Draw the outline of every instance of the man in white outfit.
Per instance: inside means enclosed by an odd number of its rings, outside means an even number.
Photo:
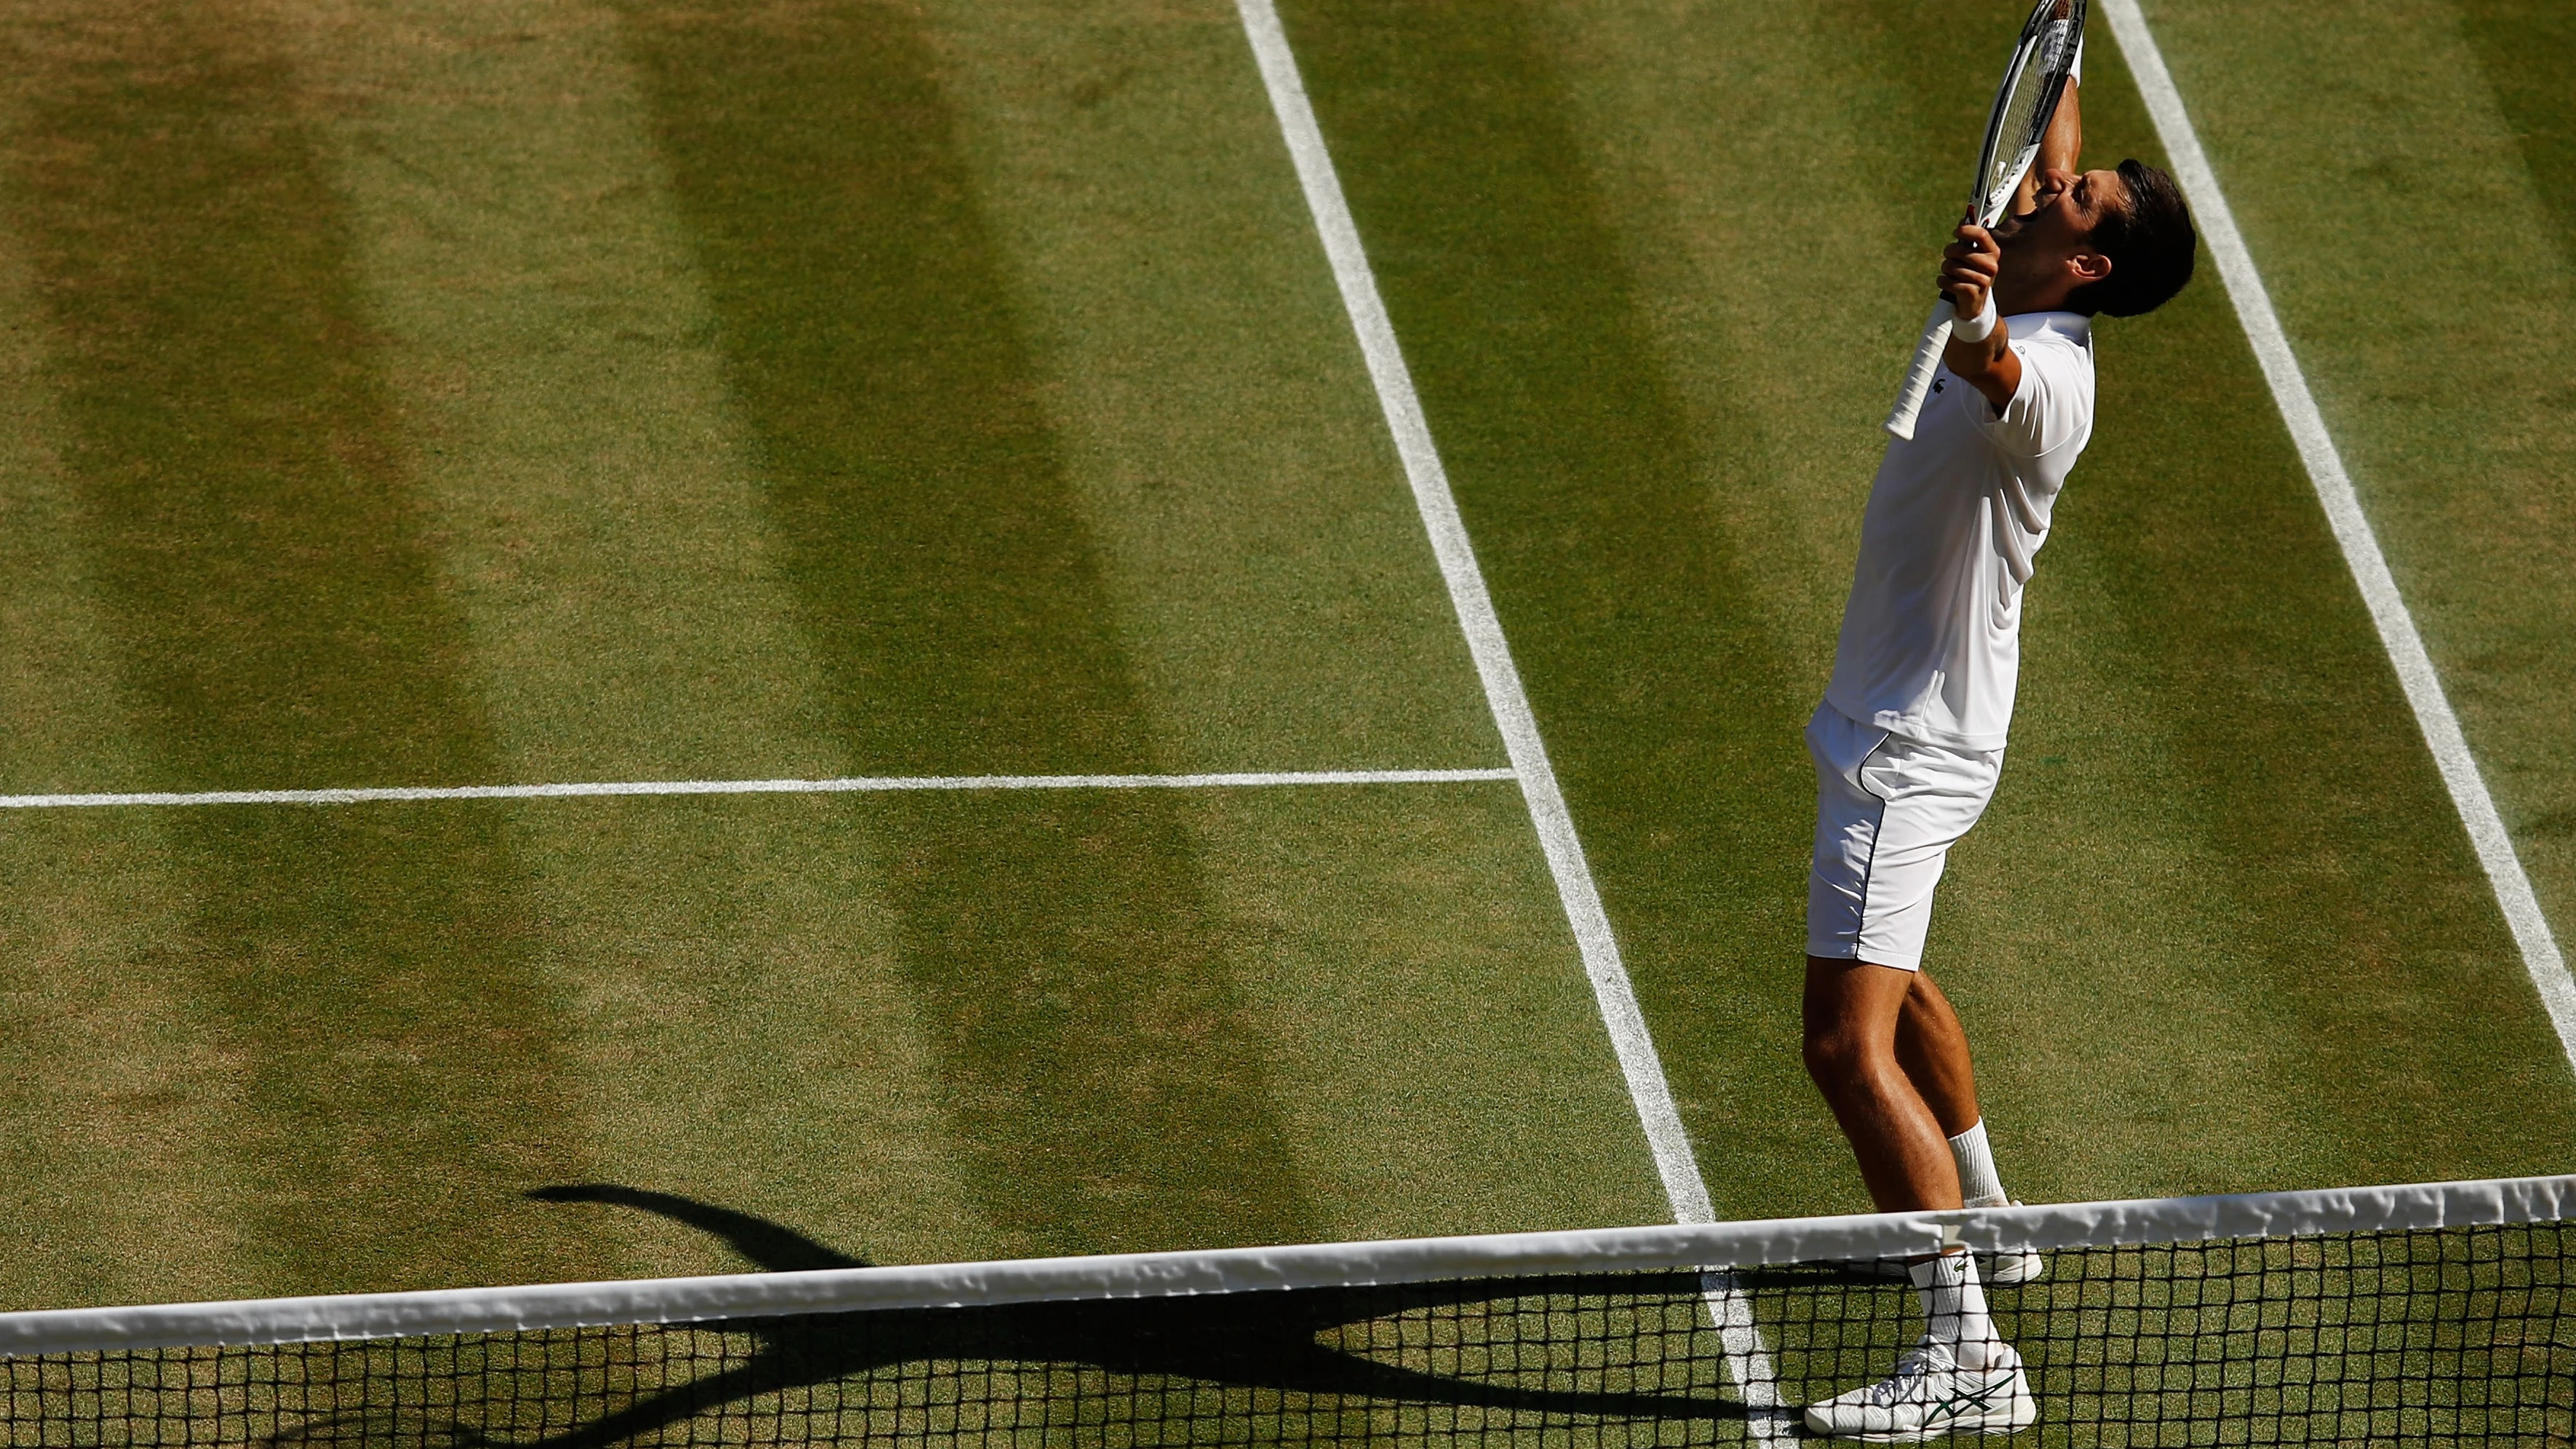
[[[1960,319],[1911,441],[1891,441],[1873,484],[1831,682],[1806,732],[1820,780],[1804,1005],[1805,1063],[1854,1149],[1872,1199],[1883,1212],[2006,1203],[1986,1140],[1964,1031],[1921,961],[1935,887],[1949,849],[1980,817],[2000,776],[2015,693],[2021,603],[2060,488],[2091,434],[2095,394],[2091,317],[2141,315],[2175,295],[2191,275],[2196,235],[2172,178],[2131,159],[2115,170],[2074,171],[2082,133],[2076,84],[2069,84],[2017,213],[1993,231],[1960,225],[1938,279]],[[2038,1417],[2020,1359],[1990,1321],[1983,1287],[2031,1281],[2044,1270],[2035,1253],[1986,1260],[1955,1252],[1908,1265],[1926,1316],[1925,1334],[1887,1379],[1808,1407],[1807,1427],[1827,1436],[1889,1443],[2020,1430]]]

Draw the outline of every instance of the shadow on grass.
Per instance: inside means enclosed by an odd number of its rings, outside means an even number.
[[[1624,1374],[1618,1344],[1663,1347],[1702,1329],[1701,1275],[1681,1273],[1549,1278],[1542,1299],[1529,1284],[1470,1282],[810,1315],[680,1327],[633,1361],[656,1372],[685,1374],[701,1352],[712,1371],[679,1383],[611,1390],[596,1418],[549,1435],[515,1436],[465,1422],[410,1419],[398,1425],[340,1417],[311,1422],[268,1442],[314,1444],[396,1428],[407,1441],[545,1449],[606,1449],[712,1415],[909,1419],[944,1410],[962,1426],[979,1413],[1022,1427],[1118,1424],[1121,1408],[1146,1420],[1192,1418],[1200,1427],[1385,1422],[1389,1414],[1482,1414],[1496,1428],[1520,1418],[1675,1421],[1743,1419],[1744,1407],[1717,1395],[1712,1364],[1696,1386],[1660,1388],[1677,1369],[1645,1354]],[[634,1207],[716,1235],[767,1271],[869,1265],[778,1223],[677,1195],[584,1183],[536,1190],[532,1199]],[[748,1336],[753,1346],[713,1352],[709,1335]],[[751,1401],[782,1396],[777,1408],[746,1409]]]
[[[2576,47],[2576,14],[2558,0],[2470,0],[2457,8],[2463,32],[2484,68],[2497,104],[2517,142],[2537,196],[2548,209],[2564,244],[2576,253],[2576,108],[2569,107],[2566,58]]]

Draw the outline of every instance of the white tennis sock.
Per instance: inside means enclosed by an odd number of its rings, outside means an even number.
[[[1970,1252],[1955,1252],[1909,1266],[1909,1276],[1917,1289],[1926,1319],[1925,1337],[1948,1347],[1961,1368],[1982,1369],[1991,1362],[1999,1342]]]
[[[1964,1132],[1948,1139],[1957,1168],[1964,1205],[1968,1207],[2004,1206],[2009,1202],[1993,1161],[1984,1124],[1981,1120]]]

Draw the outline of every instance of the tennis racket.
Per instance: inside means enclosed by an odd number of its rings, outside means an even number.
[[[1988,229],[1997,224],[2035,160],[2077,56],[2086,15],[2086,0],[2038,0],[2015,44],[1997,92],[1984,139],[1966,215]],[[1936,300],[1895,403],[1884,425],[1894,437],[1910,440],[1957,317],[1952,301],[1945,293]]]

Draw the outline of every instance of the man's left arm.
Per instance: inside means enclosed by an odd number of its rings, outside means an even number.
[[[2082,55],[2080,44],[2076,61],[2047,129],[2044,133],[2033,165],[2020,182],[2009,214],[2022,214],[2034,209],[2041,179],[2055,170],[2079,175],[2082,132],[2080,97]]]
[[[2020,387],[2022,361],[2009,345],[2009,328],[1999,316],[1989,336],[1972,342],[1953,334],[1943,359],[1953,374],[1977,389],[1998,411],[2007,405]],[[2000,265],[2000,249],[1990,232],[1972,222],[1963,222],[1946,251],[1939,284],[1963,319],[1983,312]],[[2051,173],[2074,173],[2080,157],[2082,130],[2078,79],[2069,77],[2029,175],[2025,177],[2015,203],[2016,213],[2031,209],[2039,176]]]

